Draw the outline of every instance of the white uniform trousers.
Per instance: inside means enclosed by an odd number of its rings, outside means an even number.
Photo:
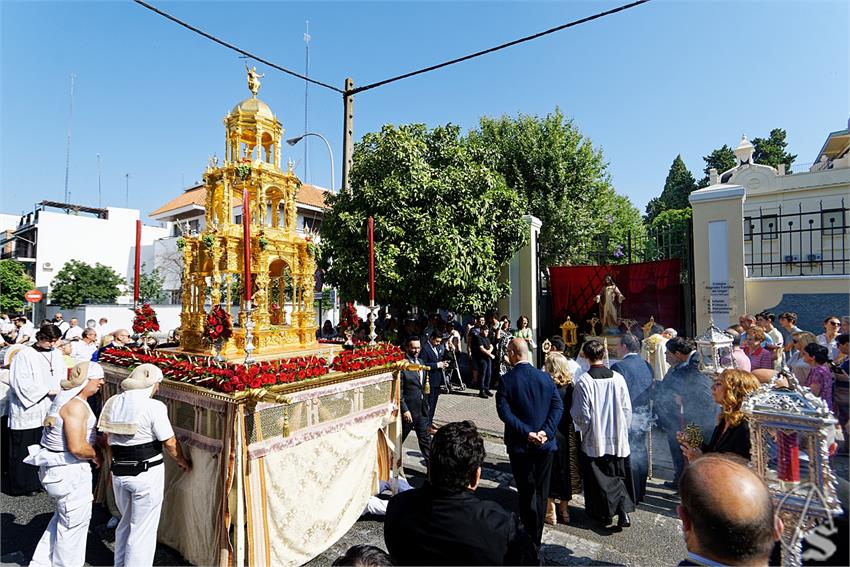
[[[165,465],[161,464],[135,476],[112,476],[112,484],[117,506],[121,515],[120,521],[116,529],[115,544],[115,567],[150,567],[153,563],[157,539],[157,534],[163,498]]]
[[[56,501],[56,510],[37,546],[30,564],[32,567],[57,566],[80,567],[84,565],[88,530],[92,512],[92,475],[89,461],[72,464],[39,468],[39,477],[48,495]]]

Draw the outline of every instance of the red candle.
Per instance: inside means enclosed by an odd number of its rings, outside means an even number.
[[[374,219],[370,216],[368,219],[368,231],[369,253],[369,277],[370,285],[369,283],[370,297],[370,305],[374,305],[374,301],[375,297],[374,293],[375,289],[374,276]]]
[[[134,282],[134,306],[138,306],[140,291],[140,251],[141,243],[142,223],[140,219],[136,221],[135,248]]]
[[[799,443],[797,433],[792,433],[778,432],[777,438],[778,454],[778,468],[777,475],[780,480],[787,482],[800,482]]]
[[[251,219],[249,194],[246,188],[243,192],[243,201],[242,205],[243,211],[243,244],[244,266],[243,287],[244,285],[244,301],[250,301],[252,294],[251,258],[251,233],[250,229]]]

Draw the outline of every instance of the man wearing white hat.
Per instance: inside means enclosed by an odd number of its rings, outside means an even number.
[[[141,364],[121,384],[122,392],[110,398],[103,407],[98,424],[98,430],[108,433],[108,441],[112,454],[111,466],[113,490],[121,518],[116,531],[114,563],[116,567],[139,567],[152,565],[156,546],[156,538],[163,497],[164,486],[163,447],[183,471],[190,471],[191,465],[184,456],[169,421],[165,404],[152,398],[163,378],[162,370],[151,364]]]
[[[82,566],[85,561],[87,533],[92,511],[92,478],[89,460],[99,467],[101,460],[95,447],[96,419],[86,400],[102,387],[104,373],[99,363],[81,362],[71,370],[68,378],[60,382],[61,391],[53,401],[44,423],[44,429],[40,443],[29,447],[29,455],[23,462],[39,467],[39,477],[45,490],[56,503],[56,511],[37,545],[30,566]]]

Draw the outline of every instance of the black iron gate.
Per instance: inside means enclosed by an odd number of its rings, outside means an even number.
[[[630,230],[624,244],[611,242],[608,233],[601,233],[591,240],[592,244],[586,249],[570,255],[570,265],[594,265],[629,264],[669,259],[679,259],[681,263],[680,280],[682,302],[680,308],[681,320],[675,323],[678,331],[688,336],[695,336],[695,291],[693,265],[693,228],[692,219],[683,220],[678,223],[647,228],[637,233]],[[539,328],[538,336],[542,338],[561,333],[552,314],[552,300],[549,287],[548,267],[543,267],[539,278],[538,315]],[[540,260],[538,244],[538,262]]]

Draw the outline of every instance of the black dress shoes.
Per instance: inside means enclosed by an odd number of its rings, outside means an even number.
[[[630,527],[631,523],[629,515],[625,512],[621,512],[618,517],[617,527],[624,528]]]

